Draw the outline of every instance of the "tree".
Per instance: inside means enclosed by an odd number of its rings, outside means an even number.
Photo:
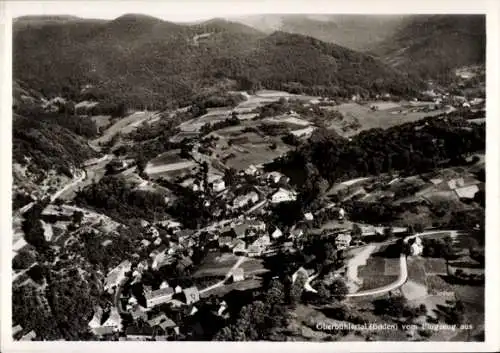
[[[340,301],[343,300],[348,293],[348,289],[345,283],[342,279],[337,279],[332,282],[332,283],[330,287],[329,287],[331,295]]]
[[[422,233],[424,230],[424,225],[420,223],[416,223],[415,225],[414,223],[414,231],[417,233]]]
[[[362,234],[362,230],[358,224],[354,223],[352,227],[351,234],[351,235],[353,239],[357,239],[361,238]]]
[[[304,290],[304,286],[307,280],[306,275],[305,277],[303,273],[299,273],[294,283],[291,284],[290,291],[289,295],[291,304],[295,306],[299,303],[300,303],[302,295]]]
[[[329,289],[325,284],[321,282],[316,287],[317,293],[316,298],[316,302],[319,304],[323,304],[331,302],[332,298],[332,295]]]
[[[391,238],[393,235],[393,228],[391,227],[385,227],[384,230],[384,238],[387,239]]]
[[[236,183],[237,179],[237,172],[234,168],[230,167],[225,170],[223,179],[226,185],[229,186],[233,185]]]
[[[78,224],[80,224],[82,221],[84,217],[84,213],[83,212],[78,210],[79,211],[74,211],[72,217],[73,223]]]

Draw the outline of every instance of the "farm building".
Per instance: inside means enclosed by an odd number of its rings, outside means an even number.
[[[461,198],[473,199],[475,195],[479,190],[479,189],[478,185],[471,185],[469,186],[463,187],[455,189],[455,191],[458,197]]]
[[[410,254],[413,256],[417,256],[422,254],[423,250],[423,245],[421,239],[418,237],[417,236],[414,240],[414,241],[410,246]]]
[[[244,272],[243,268],[236,268],[232,273],[232,278],[233,282],[237,282],[245,280],[244,279]]]
[[[279,238],[283,236],[283,234],[281,230],[279,228],[275,227],[274,231],[271,233],[271,237],[274,239],[275,239]]]
[[[339,249],[345,249],[349,246],[352,239],[351,235],[347,233],[337,235],[335,240],[335,244],[338,250]]]
[[[197,288],[198,287],[192,286],[194,287],[190,287],[183,290],[183,293],[185,297],[186,303],[188,305],[196,302],[200,300],[199,292]]]
[[[36,338],[36,334],[33,330],[29,332],[26,335],[22,336],[20,340],[23,341],[31,341],[35,339]]]
[[[212,182],[212,190],[215,192],[219,192],[225,190],[226,187],[225,184],[224,180],[220,179],[218,179]]]
[[[254,191],[250,192],[250,193],[236,197],[233,201],[233,207],[237,208],[242,207],[246,205],[250,202],[256,203],[259,199],[259,198],[258,194]]]

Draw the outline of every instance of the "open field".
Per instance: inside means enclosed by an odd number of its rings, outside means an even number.
[[[359,272],[361,267],[366,265],[371,255],[378,247],[374,245],[369,245],[349,251],[348,256],[352,256],[346,261],[346,284],[349,290],[349,293],[353,293],[357,291],[362,283]]]
[[[399,275],[400,271],[400,262],[398,258],[385,258],[384,275],[387,276],[395,276]]]
[[[172,164],[180,162],[184,160],[184,159],[180,157],[180,149],[175,149],[177,150],[171,150],[163,153],[154,158],[147,163],[155,167],[160,165],[167,164]]]
[[[225,161],[225,166],[234,168],[237,170],[241,170],[247,168],[250,164],[257,165],[269,162],[278,157],[288,152],[291,148],[283,143],[279,144],[277,142],[277,148],[273,150],[269,147],[271,143],[262,143],[258,144],[248,143],[244,143],[231,147],[231,153],[235,154],[233,157],[229,158]]]
[[[282,116],[271,117],[263,119],[262,121],[273,123],[279,123],[289,125],[293,128],[294,127],[300,128],[303,127],[309,126],[311,123],[308,121],[295,116],[285,115],[280,115]]]
[[[179,125],[179,130],[186,132],[199,131],[201,127],[207,123],[213,123],[223,121],[231,117],[231,114],[233,110],[231,107],[222,107],[220,108],[213,108],[207,109],[207,113],[203,115],[193,119],[184,122]]]
[[[102,136],[92,141],[93,144],[97,145],[108,142],[114,136],[119,133],[126,134],[131,132],[137,128],[141,123],[146,121],[157,117],[157,112],[148,112],[138,111],[124,118],[118,120],[112,125],[103,132]]]
[[[408,279],[415,282],[425,286],[426,284],[426,276],[425,265],[426,259],[419,257],[407,257],[408,275]]]
[[[239,267],[243,269],[245,274],[245,275],[250,274],[254,272],[256,273],[260,273],[261,271],[265,270],[262,259],[252,258],[247,258]]]
[[[372,256],[367,259],[366,265],[365,265],[358,268],[358,274],[363,280],[366,278],[374,276],[384,275],[385,267],[385,259],[381,257]]]
[[[427,279],[427,282],[429,294],[434,295],[443,295],[448,296],[454,292],[454,290],[453,286],[444,280],[441,276],[437,275],[428,275],[426,279]]]
[[[232,254],[226,253],[221,253],[213,252],[215,253],[210,253],[204,258],[202,263],[199,268],[193,275],[193,277],[218,276],[225,276],[227,273],[238,260],[238,256]]]
[[[447,274],[447,269],[446,260],[442,258],[426,258],[425,261],[424,266],[426,274],[429,275],[443,274],[443,275]]]
[[[206,292],[201,295],[203,297],[208,297],[212,295],[222,296],[234,290],[238,291],[242,291],[256,289],[262,287],[262,281],[258,279],[246,279],[240,282],[236,282],[218,287]]]
[[[109,126],[111,120],[111,116],[109,115],[95,115],[97,116],[92,116],[91,119],[96,125],[99,130],[105,128]]]
[[[196,163],[192,161],[186,160],[184,160],[184,161],[176,163],[160,165],[155,166],[149,165],[147,165],[144,172],[150,175],[153,174],[162,174],[172,172],[189,169],[195,167]]]
[[[379,288],[388,285],[397,281],[398,277],[398,275],[375,275],[371,276],[363,277],[363,281],[361,286],[359,290],[361,291],[364,290],[369,290]]]
[[[386,128],[408,122],[416,121],[428,116],[438,115],[444,112],[444,109],[436,110],[427,112],[423,111],[417,111],[421,108],[413,107],[407,107],[404,103],[388,102],[383,102],[382,109],[374,111],[369,107],[374,103],[363,105],[356,103],[343,103],[334,107],[328,107],[329,110],[336,110],[340,112],[344,115],[344,121],[357,121],[361,124],[361,128],[347,134],[357,133],[358,131],[374,128]],[[336,122],[329,127],[337,130],[339,127]]]

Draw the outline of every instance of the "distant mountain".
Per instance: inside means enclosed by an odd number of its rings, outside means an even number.
[[[391,36],[406,16],[398,15],[319,15],[309,14],[305,15],[285,14],[273,14],[271,15],[256,15],[232,18],[232,20],[246,24],[264,32],[269,33],[276,31],[282,31],[310,36],[324,41],[334,43],[356,50],[363,51],[372,48],[375,44]]]
[[[14,25],[13,52],[13,74],[15,79],[48,97],[61,96],[75,100],[80,99],[119,100],[131,105],[146,104],[156,106],[188,104],[200,90],[212,87],[239,89],[265,88],[290,89],[309,93],[342,94],[389,92],[397,94],[405,94],[416,88],[418,83],[374,58],[343,47],[301,35],[279,32],[268,35],[243,24],[220,19],[216,19],[192,25],[185,25],[168,22],[152,17],[132,14],[123,16],[111,21],[101,22],[82,20],[57,23],[51,22],[34,27]]]
[[[404,21],[394,35],[379,44],[374,48],[373,53],[381,57],[384,61],[397,68],[417,75],[423,78],[434,78],[443,79],[447,77],[452,69],[462,66],[476,64],[485,64],[486,32],[484,15],[418,15]]]

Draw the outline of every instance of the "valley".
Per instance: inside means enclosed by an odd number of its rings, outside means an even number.
[[[481,34],[481,17],[448,16],[353,16],[271,15],[180,24],[144,15],[127,14],[112,20],[61,18],[19,18],[14,22],[13,93],[13,175],[12,302],[13,340],[66,341],[476,341],[484,340],[486,113],[484,46],[468,43]],[[463,24],[462,36],[430,59],[418,47],[430,34],[416,30],[420,23],[442,24],[431,49],[454,34],[457,25]],[[388,325],[395,330],[356,330],[355,325]],[[468,324],[473,328],[450,332],[432,327]],[[471,48],[462,59],[453,58],[454,46]]]

